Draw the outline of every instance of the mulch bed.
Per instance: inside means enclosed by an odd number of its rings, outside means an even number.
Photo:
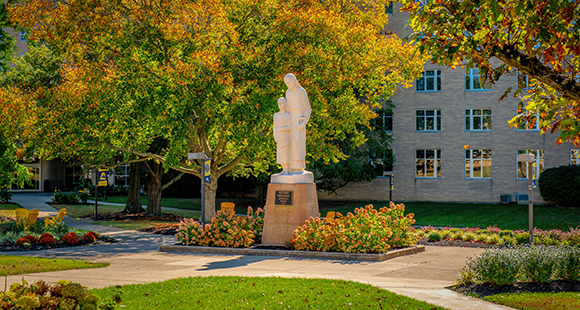
[[[580,292],[580,282],[576,281],[554,281],[546,283],[518,282],[511,285],[472,284],[465,286],[456,286],[447,288],[463,294],[472,295],[477,294],[477,297],[482,298],[487,296],[505,293],[515,294],[528,292],[533,293],[550,293],[573,292]]]
[[[473,241],[453,240],[443,239],[439,241],[430,241],[425,237],[417,241],[415,245],[438,246],[448,246],[459,247],[482,248],[493,248],[498,246],[488,243]]]
[[[10,242],[0,242],[0,252],[17,251],[34,251],[50,249],[59,248],[63,248],[83,246],[100,244],[111,243],[115,243],[118,241],[113,238],[105,236],[101,236],[101,238],[95,242],[91,243],[86,242],[80,238],[78,244],[73,246],[65,243],[61,240],[57,241],[55,246],[48,246],[38,243],[25,247],[20,247]]]

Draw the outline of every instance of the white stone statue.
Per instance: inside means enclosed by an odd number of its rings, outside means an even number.
[[[273,124],[273,132],[274,138],[277,144],[277,163],[281,165],[283,169],[280,175],[290,174],[290,165],[291,159],[290,155],[291,147],[291,140],[290,113],[286,111],[287,103],[286,98],[279,98],[278,101],[279,112],[274,115]]]
[[[311,115],[311,110],[307,93],[298,82],[294,74],[285,74],[284,81],[288,88],[286,91],[286,97],[278,100],[280,111],[274,115],[274,137],[277,143],[277,162],[282,166],[283,170],[281,173],[272,175],[271,180],[272,183],[313,183],[313,176],[311,172],[305,171],[306,141],[306,127]],[[287,145],[286,139],[287,135],[289,138],[289,145]]]

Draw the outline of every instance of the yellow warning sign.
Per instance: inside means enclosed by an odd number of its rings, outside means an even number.
[[[106,169],[99,169],[98,174],[98,186],[108,186],[108,170]]]

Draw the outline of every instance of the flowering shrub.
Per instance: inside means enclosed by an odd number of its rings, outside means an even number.
[[[89,231],[83,235],[83,240],[84,238],[85,242],[92,243],[98,240],[98,234],[92,231]]]
[[[78,199],[83,203],[86,203],[90,195],[87,189],[82,189],[84,190],[79,190],[78,194],[77,195]]]
[[[39,239],[39,242],[44,245],[48,246],[52,246],[56,245],[56,242],[55,237],[48,233],[44,233],[44,235],[43,233]]]
[[[22,237],[28,239],[30,244],[34,244],[38,242],[38,239],[35,237],[31,235],[26,235]]]
[[[28,238],[22,237],[20,238],[16,241],[16,245],[21,247],[25,245],[26,244],[31,244],[30,240]]]
[[[79,240],[78,236],[76,233],[72,232],[68,232],[62,237],[62,241],[66,244],[71,245],[73,246],[78,244]]]
[[[259,207],[254,214],[252,208],[248,206],[248,212],[245,217],[237,216],[233,213],[218,211],[208,224],[203,227],[200,223],[191,219],[184,219],[180,224],[176,236],[177,240],[186,245],[215,246],[220,247],[248,247],[261,237],[261,233],[263,225],[263,210]]]
[[[412,234],[409,226],[414,223],[413,214],[404,215],[404,204],[396,205],[391,202],[390,208],[384,207],[379,210],[374,209],[371,204],[363,208],[356,208],[353,214],[349,212],[345,217],[338,212],[334,219],[311,218],[295,230],[294,237],[291,241],[297,250],[357,253],[383,253],[392,248],[410,246],[416,241],[416,237]]]

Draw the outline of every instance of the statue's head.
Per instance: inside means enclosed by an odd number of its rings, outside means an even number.
[[[284,80],[285,83],[288,88],[291,89],[295,87],[298,88],[302,87],[301,86],[298,82],[296,77],[294,74],[290,73],[289,73],[285,75]]]
[[[286,109],[287,103],[287,99],[283,97],[279,98],[277,102],[278,102],[278,106],[280,110],[280,111],[284,111]]]

